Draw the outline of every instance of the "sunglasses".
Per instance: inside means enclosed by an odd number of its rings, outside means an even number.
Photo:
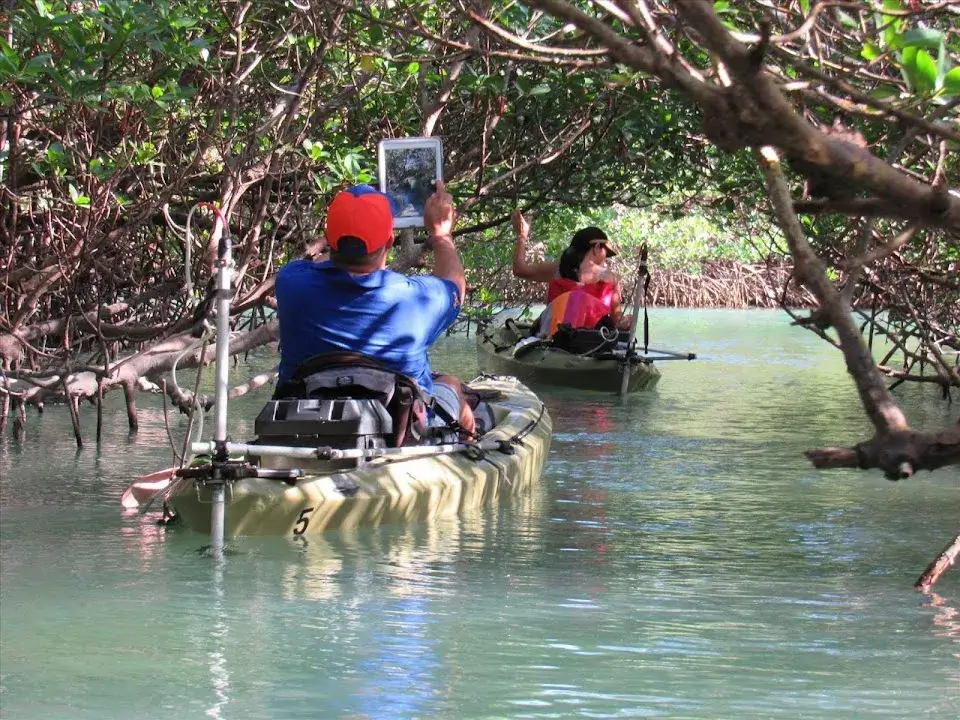
[[[605,253],[609,255],[610,251],[608,245],[604,242],[594,242],[596,243],[591,243],[591,247],[598,247],[603,249]]]

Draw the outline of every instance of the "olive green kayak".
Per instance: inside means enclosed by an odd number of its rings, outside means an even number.
[[[530,336],[530,326],[508,318],[504,321],[495,320],[476,333],[479,365],[487,372],[508,374],[519,378],[525,382],[604,392],[620,392],[624,371],[627,367],[626,355],[627,333],[623,331],[619,333],[594,330],[579,330],[562,337],[558,335],[554,340],[540,340]],[[661,375],[650,357],[634,356],[629,359],[629,379],[626,390],[630,392],[652,389],[657,383]]]
[[[226,443],[237,476],[226,484],[225,535],[265,534],[297,536],[376,525],[418,522],[509,502],[513,497],[528,494],[541,475],[548,454],[553,423],[542,401],[529,389],[513,377],[482,377],[468,384],[484,398],[477,407],[477,419],[485,419],[488,430],[473,443],[446,440],[447,444],[357,449],[342,449]],[[209,462],[201,455],[186,472],[180,471],[161,495],[167,508],[184,525],[202,533],[210,533],[212,492],[209,482]],[[134,505],[140,497],[133,485],[125,495]],[[155,484],[157,472],[143,480]]]

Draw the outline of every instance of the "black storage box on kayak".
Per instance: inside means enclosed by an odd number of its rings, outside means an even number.
[[[364,398],[345,398],[327,399],[308,398],[270,400],[256,418],[254,427],[258,444],[309,447],[329,446],[340,449],[353,448],[377,448],[386,446],[387,440],[393,433],[393,421],[385,406],[379,400]]]
[[[621,330],[617,332],[611,329],[603,332],[595,329],[573,328],[568,324],[560,324],[552,339],[553,345],[558,348],[574,354],[585,354],[608,353],[614,351],[619,343],[626,343],[629,339],[629,331]]]

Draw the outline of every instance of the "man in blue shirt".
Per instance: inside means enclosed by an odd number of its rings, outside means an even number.
[[[278,306],[281,356],[278,385],[288,381],[300,364],[316,354],[351,350],[373,358],[390,368],[413,378],[471,433],[475,428],[473,413],[465,401],[460,380],[451,376],[432,374],[427,350],[458,317],[465,291],[465,271],[451,236],[456,216],[451,197],[439,180],[436,192],[425,201],[424,218],[434,256],[431,276],[408,276],[386,269],[387,256],[394,242],[392,206],[387,196],[365,184],[337,193],[328,210],[325,235],[331,251],[329,261],[294,260],[277,273],[275,290]]]

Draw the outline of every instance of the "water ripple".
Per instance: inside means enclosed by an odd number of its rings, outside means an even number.
[[[813,471],[802,453],[813,446],[858,442],[871,432],[838,355],[775,313],[691,313],[657,310],[656,344],[700,351],[698,362],[666,364],[658,390],[625,399],[544,388],[556,431],[547,471],[536,491],[522,501],[443,521],[291,541],[285,538],[242,538],[219,574],[198,550],[207,539],[120,512],[116,500],[130,478],[169,463],[161,411],[148,407],[136,437],[126,432],[121,398],[110,399],[102,448],[73,449],[68,417],[53,407],[28,428],[26,449],[0,437],[0,693],[5,718],[243,717],[326,718],[795,718],[960,716],[960,575],[947,573],[934,596],[920,597],[910,588],[915,577],[957,529],[960,477],[947,471],[891,485],[877,473]],[[938,427],[956,419],[924,388],[902,388],[897,396],[919,427]],[[434,364],[471,377],[477,369],[472,340],[449,338],[434,352]],[[264,399],[241,399],[237,410],[250,416]],[[250,360],[251,372],[276,361],[264,355]],[[251,431],[245,420],[231,429],[239,435]]]

